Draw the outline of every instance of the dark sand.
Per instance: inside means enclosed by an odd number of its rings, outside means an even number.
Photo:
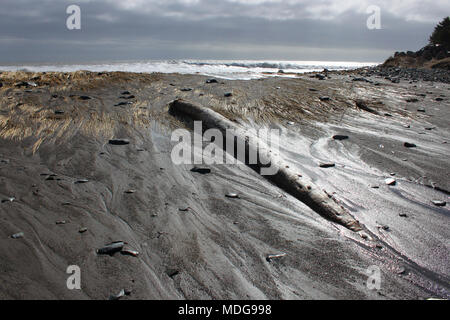
[[[105,299],[123,289],[131,290],[131,294],[123,299],[406,299],[449,298],[449,206],[436,207],[431,200],[448,201],[450,188],[449,151],[450,84],[424,82],[393,84],[378,78],[371,79],[381,85],[351,81],[352,75],[332,74],[330,79],[320,81],[305,75],[296,79],[277,78],[249,81],[221,81],[208,85],[204,76],[76,72],[54,74],[0,73],[0,196],[2,200],[16,199],[0,203],[0,299]],[[364,225],[364,231],[357,233],[327,220],[246,166],[211,165],[212,173],[204,175],[190,171],[192,165],[174,166],[170,157],[173,144],[170,140],[171,130],[186,126],[168,113],[168,104],[176,98],[182,98],[212,109],[243,126],[281,128],[284,135],[279,149],[285,161],[330,194]],[[100,256],[94,251],[111,241],[127,241],[127,247],[141,252],[138,257],[124,255]],[[68,265],[80,265],[82,276],[82,290],[67,290]],[[381,291],[368,290],[366,269],[374,264],[382,269]],[[114,146],[107,143],[110,138],[129,138],[130,145]],[[356,108],[355,102],[360,98],[379,115]],[[383,181],[395,172],[396,186],[387,186]],[[287,253],[285,257],[267,262],[267,254]],[[14,85],[22,80],[35,82],[38,86],[18,87]],[[320,161],[336,163],[336,167],[325,169],[317,166]],[[349,140],[336,141],[331,138],[335,134],[348,134]],[[126,89],[136,98],[126,100],[119,98]],[[240,199],[225,198],[228,192],[238,192]],[[25,233],[22,239],[10,239],[17,232]],[[404,142],[415,143],[417,148],[404,148]],[[130,105],[114,106],[123,101],[132,101]],[[224,97],[225,92],[233,92],[233,97]],[[88,183],[75,183],[81,179],[88,179]],[[329,101],[320,101],[323,96],[331,97]],[[418,102],[405,102],[413,96]]]

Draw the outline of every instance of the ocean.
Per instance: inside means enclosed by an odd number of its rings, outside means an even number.
[[[37,64],[15,65],[0,65],[0,70],[5,71],[15,71],[19,70],[35,72],[50,72],[54,71],[67,72],[71,72],[81,70],[86,70],[95,72],[110,71],[121,71],[126,72],[149,73],[157,72],[164,73],[199,74],[225,79],[234,80],[246,80],[255,79],[272,76],[271,74],[276,73],[282,69],[286,74],[280,76],[292,77],[292,74],[321,71],[325,68],[331,70],[336,70],[353,69],[368,66],[373,66],[379,64],[372,62],[342,62],[320,61],[263,61],[241,60],[147,60],[145,61],[125,61],[119,62],[97,63],[65,64]]]

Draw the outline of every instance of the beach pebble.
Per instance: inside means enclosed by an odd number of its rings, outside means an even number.
[[[120,253],[123,255],[127,255],[131,256],[136,257],[139,255],[139,252],[135,250],[127,249],[123,249]]]
[[[437,200],[433,200],[432,203],[436,206],[442,207],[446,206],[446,202],[445,201]]]
[[[126,296],[130,295],[131,293],[131,291],[123,289],[117,294],[113,295],[112,294],[109,298],[109,300],[118,300],[123,297]]]
[[[405,142],[404,145],[404,147],[409,148],[416,148],[417,146],[415,144],[407,142]]]
[[[114,145],[126,145],[130,144],[130,141],[127,139],[111,139],[110,141],[109,139],[109,144]]]
[[[390,185],[391,186],[396,185],[396,180],[392,178],[389,178],[385,179],[385,181],[386,185]]]
[[[192,172],[203,174],[207,174],[211,173],[211,169],[207,168],[199,167],[195,167],[191,169],[191,173]]]
[[[81,179],[77,180],[73,183],[78,184],[83,184],[89,182],[89,180],[87,179]]]
[[[172,278],[179,274],[179,270],[174,269],[170,269],[167,271],[167,275],[171,278]]]
[[[266,256],[266,261],[270,262],[275,259],[279,259],[284,257],[288,254],[284,253],[279,253],[281,254],[270,254]]]
[[[334,135],[333,138],[334,140],[338,140],[340,141],[349,139],[349,136],[345,135]]]
[[[239,198],[239,195],[236,193],[229,193],[225,195],[227,196],[225,197],[230,198]]]
[[[14,239],[19,239],[24,237],[24,233],[22,232],[21,232],[11,235],[11,238]]]
[[[335,167],[335,163],[321,163],[320,162],[319,167],[324,168],[328,168]]]
[[[15,197],[11,197],[1,200],[1,203],[13,202],[15,199]]]
[[[111,255],[122,250],[125,244],[125,242],[121,241],[117,241],[106,245],[105,246],[101,248],[96,250],[97,254],[101,255],[106,254]]]

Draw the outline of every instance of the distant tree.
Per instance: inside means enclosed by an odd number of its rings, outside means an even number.
[[[450,17],[446,17],[435,27],[434,31],[430,37],[430,43],[435,45],[438,44],[442,45],[446,47],[450,48]]]

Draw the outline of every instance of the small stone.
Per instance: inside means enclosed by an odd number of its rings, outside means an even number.
[[[80,228],[78,232],[81,234],[86,232],[89,230],[86,228]]]
[[[325,96],[321,97],[319,97],[320,101],[330,101],[330,98]]]
[[[13,202],[15,199],[15,197],[11,197],[1,200],[1,203]]]
[[[215,79],[210,79],[206,80],[207,85],[208,84],[217,83],[219,82]]]
[[[137,191],[133,189],[128,189],[130,190],[126,190],[125,193],[128,194],[133,194]]]
[[[197,167],[195,167],[191,169],[191,173],[192,172],[203,174],[207,174],[211,173],[211,169],[207,168]]]
[[[79,99],[82,100],[91,100],[92,98],[93,97],[85,96],[80,96]]]
[[[76,184],[82,184],[87,183],[90,181],[87,179],[80,179],[74,182]]]
[[[345,135],[334,135],[333,138],[334,140],[338,140],[340,141],[349,139],[349,136]]]
[[[333,163],[321,163],[320,162],[319,167],[324,168],[328,168],[335,167],[335,164]]]
[[[228,92],[223,95],[226,97],[230,97],[234,95],[230,92]]]
[[[404,147],[409,148],[416,148],[417,146],[415,144],[407,142],[405,142],[404,145]]]
[[[405,213],[399,213],[399,216],[405,218],[409,216]]]
[[[406,269],[404,267],[400,267],[397,271],[397,274],[402,275],[404,275],[406,273]]]
[[[416,110],[419,112],[425,113],[427,111],[423,108],[420,108]]]
[[[442,207],[446,206],[446,202],[445,201],[437,200],[433,200],[432,203],[436,206]]]
[[[284,253],[279,253],[281,254],[273,254],[267,255],[266,260],[266,261],[270,262],[275,259],[279,259],[284,257],[288,254]]]
[[[236,193],[229,193],[225,195],[227,196],[225,197],[230,198],[236,198],[234,199],[239,198],[239,195]]]
[[[392,178],[389,178],[385,180],[386,185],[390,185],[391,186],[396,185],[396,180]]]
[[[110,141],[109,139],[109,144],[114,145],[126,145],[130,144],[130,141],[127,139],[111,139]]]
[[[167,271],[167,275],[171,278],[172,278],[179,274],[179,271],[174,269],[170,269]]]
[[[180,89],[182,92],[188,92],[194,90],[191,88],[184,88]]]
[[[22,232],[21,232],[11,235],[11,238],[14,239],[19,239],[24,237],[24,233]]]
[[[63,225],[67,223],[65,220],[61,220],[63,221],[56,221],[55,224],[58,225]]]
[[[136,257],[139,255],[139,252],[135,250],[127,249],[122,249],[122,251],[120,253],[123,255],[127,255],[131,256]]]

